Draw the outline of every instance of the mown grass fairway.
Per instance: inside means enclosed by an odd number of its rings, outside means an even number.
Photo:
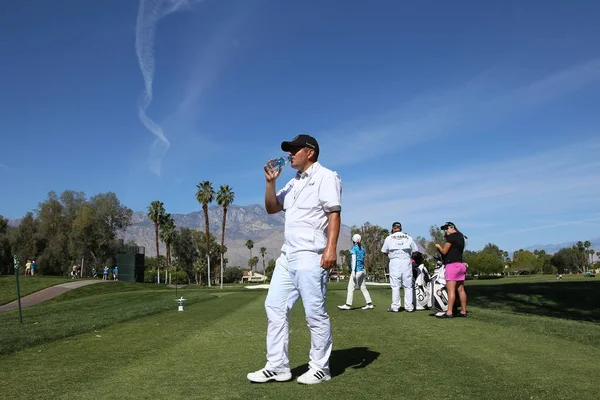
[[[332,381],[309,387],[292,382],[282,383],[250,384],[245,374],[264,366],[266,320],[263,306],[265,290],[191,288],[179,291],[187,300],[184,312],[177,312],[174,290],[152,285],[114,283],[94,285],[72,291],[50,302],[23,310],[24,325],[20,327],[16,311],[0,313],[1,364],[3,373],[0,392],[7,399],[330,399],[598,399],[597,377],[600,372],[600,281],[564,281],[507,279],[466,283],[473,307],[468,319],[439,320],[429,316],[429,312],[386,314],[391,297],[389,287],[369,287],[376,309],[368,311],[359,310],[341,311],[335,307],[345,301],[345,283],[330,284],[328,304],[334,331],[334,349],[331,359]],[[303,310],[299,303],[292,311],[290,355],[295,377],[307,370],[309,334],[303,318]],[[362,305],[362,295],[356,291],[355,306]]]

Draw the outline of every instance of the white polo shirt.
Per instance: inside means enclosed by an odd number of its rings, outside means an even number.
[[[396,232],[386,237],[381,251],[388,254],[390,261],[395,260],[410,261],[411,257],[413,251],[418,251],[418,247],[411,236],[400,231],[401,232]]]
[[[342,187],[341,180],[337,173],[324,167],[316,161],[303,173],[298,172],[277,194],[277,201],[282,205],[285,212],[285,238],[282,251],[288,255],[301,251],[308,251],[320,253],[324,251],[327,241],[328,216],[329,212],[341,211],[341,193]]]

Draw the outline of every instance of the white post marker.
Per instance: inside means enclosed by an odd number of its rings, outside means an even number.
[[[180,299],[176,299],[176,300],[179,304],[178,307],[178,311],[182,311],[184,310],[183,303],[186,299],[185,300],[182,296]]]

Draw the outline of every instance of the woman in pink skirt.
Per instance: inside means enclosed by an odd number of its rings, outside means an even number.
[[[446,222],[441,228],[445,233],[445,238],[446,242],[444,245],[436,244],[436,248],[442,253],[445,266],[445,276],[448,295],[448,309],[446,313],[438,316],[440,318],[452,318],[454,304],[456,300],[456,292],[458,292],[461,305],[461,312],[455,316],[460,317],[467,317],[467,295],[464,286],[467,266],[462,259],[466,238],[456,227],[454,223],[450,222]]]

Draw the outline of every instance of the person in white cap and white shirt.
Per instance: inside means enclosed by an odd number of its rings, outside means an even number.
[[[309,370],[296,380],[303,384],[317,384],[331,379],[329,361],[332,348],[332,330],[325,302],[329,269],[335,265],[337,258],[337,244],[340,227],[341,199],[341,180],[336,173],[324,167],[318,162],[319,148],[317,141],[309,135],[299,135],[291,141],[282,143],[280,147],[291,155],[291,166],[299,172],[279,192],[275,192],[275,183],[281,172],[281,168],[272,171],[267,165],[264,169],[266,181],[265,208],[270,215],[285,210],[285,222],[284,241],[281,254],[276,263],[265,304],[268,323],[267,330],[267,362],[264,368],[248,374],[247,378],[252,382],[285,381],[292,379],[288,355],[289,333],[289,313],[295,302],[301,297],[311,337]]]
[[[406,311],[410,312],[414,312],[413,295],[413,277],[411,259],[412,252],[418,250],[416,243],[410,235],[402,232],[402,226],[400,222],[394,222],[392,225],[392,234],[386,237],[381,252],[388,254],[389,260],[390,285],[392,290],[392,303],[388,312],[399,312],[401,307],[400,300],[400,287],[404,287],[404,306]]]
[[[361,236],[358,234],[354,234],[352,238],[353,246],[350,252],[351,256],[351,274],[348,285],[348,290],[346,304],[337,307],[342,310],[350,310],[353,302],[354,288],[359,287],[364,297],[367,304],[361,309],[366,310],[374,308],[370,295],[365,285],[366,271],[364,265],[365,251],[361,244]]]

